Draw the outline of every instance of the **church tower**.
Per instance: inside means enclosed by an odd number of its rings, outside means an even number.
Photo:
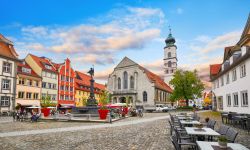
[[[170,85],[169,83],[173,77],[174,74],[177,68],[177,52],[176,54],[177,46],[175,44],[175,38],[172,36],[171,29],[169,29],[169,34],[166,40],[165,39],[166,46],[164,48],[164,81],[169,85]]]

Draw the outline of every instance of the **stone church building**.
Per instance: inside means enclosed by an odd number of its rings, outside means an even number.
[[[153,106],[156,104],[170,104],[169,96],[172,90],[159,76],[151,72],[130,59],[126,57],[114,68],[114,71],[109,75],[107,87],[112,96],[112,103],[125,103],[127,102],[134,106],[143,106],[144,108],[148,106]]]

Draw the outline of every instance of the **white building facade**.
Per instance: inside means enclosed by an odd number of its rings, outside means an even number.
[[[219,65],[210,65],[210,77],[213,84],[212,87],[213,107],[218,110],[223,111],[231,112],[244,113],[250,114],[249,98],[250,86],[250,15],[249,18],[241,37],[239,41],[235,46],[227,47],[225,48],[224,57],[223,63]]]
[[[109,75],[108,82],[107,86],[108,90],[111,94],[112,103],[129,103],[134,106],[143,106],[144,108],[148,106],[153,106],[158,103],[165,104],[169,103],[169,95],[172,91],[172,89],[158,76],[139,65],[133,61],[126,57],[114,68],[114,71]]]
[[[16,53],[14,48],[13,43],[0,34],[0,86],[0,112],[6,112],[13,111],[15,106],[16,84],[16,72],[18,57],[17,53]]]
[[[164,81],[169,85],[170,85],[169,83],[172,79],[174,74],[177,69],[177,46],[175,44],[175,38],[171,35],[171,29],[167,39],[165,40],[166,46],[164,48],[164,60],[163,58],[164,62]]]

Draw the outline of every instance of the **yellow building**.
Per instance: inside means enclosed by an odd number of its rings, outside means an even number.
[[[78,71],[75,71],[76,75],[75,80],[75,101],[76,107],[86,106],[86,102],[90,95],[90,81],[91,77],[90,76],[85,74]],[[94,88],[95,98],[97,101],[98,103],[100,96],[101,92],[105,90],[105,86],[101,84],[97,83],[94,83]]]

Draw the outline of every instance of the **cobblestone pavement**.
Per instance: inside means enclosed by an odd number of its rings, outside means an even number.
[[[169,141],[169,131],[166,119],[151,121],[140,123],[136,123],[140,120],[147,120],[151,117],[166,118],[167,114],[159,113],[155,113],[151,114],[145,114],[145,118],[129,118],[113,124],[126,124],[126,122],[135,122],[135,124],[126,125],[113,127],[103,128],[84,130],[69,132],[59,132],[46,134],[32,135],[10,137],[6,137],[0,138],[0,149],[8,150],[9,149],[73,149],[82,149],[86,150],[91,149],[127,149],[162,149],[169,150],[173,149],[172,145]]]
[[[60,132],[41,134],[36,134],[26,135],[7,137],[0,137],[0,149],[6,150],[19,149],[23,150],[36,149],[42,149],[55,150],[59,149],[66,150],[70,149],[83,150],[90,150],[94,149],[101,150],[116,150],[120,149],[131,150],[170,150],[174,149],[170,140],[169,130],[169,126],[166,119],[167,113],[153,113],[151,114],[147,114],[142,118],[136,118],[131,117],[114,123],[111,125],[118,125],[114,127],[104,127],[110,124],[101,124],[104,126],[101,128],[92,128],[94,126],[98,126],[98,124],[78,123],[75,124],[67,122],[51,122],[41,123],[43,124],[52,123],[44,130],[53,130],[68,128],[68,127],[77,128],[92,127],[91,129],[80,130],[76,130]],[[249,148],[250,146],[250,134],[243,130],[237,129],[239,131],[239,135],[236,140],[237,143],[241,143]],[[159,118],[152,121],[144,121],[150,118]],[[217,119],[217,123],[216,130],[221,122],[221,121]],[[55,124],[58,128],[50,127]],[[7,128],[1,126],[0,128],[3,132],[3,128]],[[23,128],[25,132],[29,128],[24,128]],[[29,127],[28,122],[26,127]],[[201,120],[205,120],[202,117]],[[63,124],[67,124],[67,127]],[[12,125],[7,123],[5,124]]]
[[[37,123],[25,122],[13,122],[12,118],[8,119],[9,120],[5,122],[3,122],[0,121],[0,133],[6,132],[17,131],[33,130],[44,129],[59,128],[68,127],[87,126],[94,125],[103,124],[103,123],[77,122],[65,122],[47,121],[41,121]],[[163,116],[167,115],[167,113],[145,113],[143,118],[147,118]],[[125,122],[134,120],[138,120],[138,118],[136,117],[132,117],[117,121],[120,122]]]
[[[0,116],[0,125],[2,123],[6,123],[13,122],[13,118],[9,116]]]

